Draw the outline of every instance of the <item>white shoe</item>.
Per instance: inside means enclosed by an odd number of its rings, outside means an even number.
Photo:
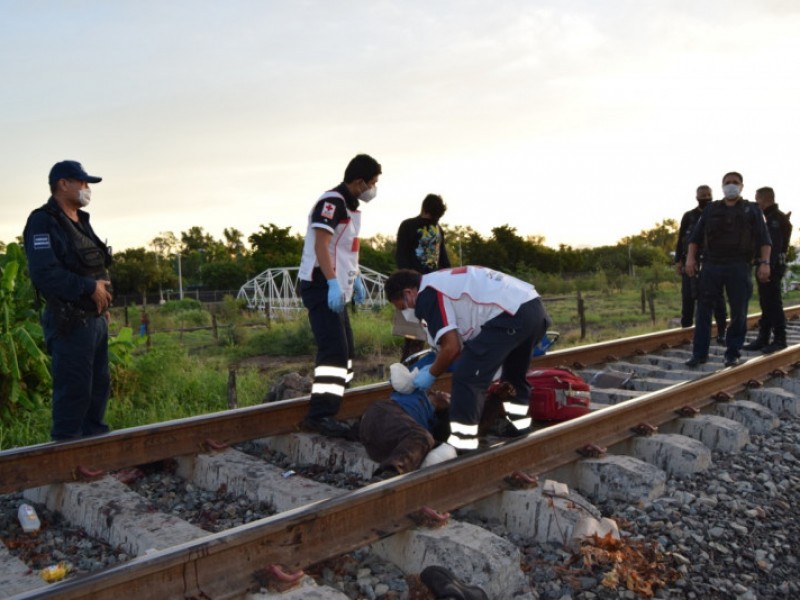
[[[446,443],[442,443],[427,454],[421,465],[422,468],[434,465],[457,457],[456,449],[451,445]]]

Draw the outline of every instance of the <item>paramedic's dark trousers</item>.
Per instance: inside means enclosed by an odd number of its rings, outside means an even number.
[[[746,336],[746,321],[748,304],[752,291],[751,266],[745,262],[728,264],[704,264],[701,271],[696,323],[693,344],[693,357],[704,358],[708,356],[711,332],[711,317],[716,300],[725,290],[730,306],[730,326],[727,331],[725,355],[729,358],[738,358]]]
[[[353,336],[346,307],[341,313],[335,313],[327,307],[327,283],[319,270],[315,268],[312,282],[301,282],[300,288],[302,300],[308,311],[309,322],[317,345],[317,351],[308,418],[315,419],[335,416],[339,410],[345,389],[352,377]]]
[[[478,446],[478,427],[483,411],[486,391],[498,369],[502,367],[501,379],[513,385],[516,391],[516,401],[504,403],[504,407],[510,419],[520,430],[531,424],[528,414],[530,389],[525,376],[530,364],[533,348],[544,336],[551,321],[540,299],[536,298],[521,305],[515,316],[504,313],[493,318],[484,324],[478,336],[465,343],[461,356],[454,371],[452,381],[450,415],[452,432],[448,442],[458,450],[475,450]]]
[[[67,333],[58,333],[53,313],[48,309],[44,310],[42,322],[48,352],[51,356],[51,365],[53,382],[52,421],[51,439],[60,441],[104,433],[109,430],[104,420],[110,389],[110,377],[108,361],[108,329],[106,316],[90,316],[77,320]]]

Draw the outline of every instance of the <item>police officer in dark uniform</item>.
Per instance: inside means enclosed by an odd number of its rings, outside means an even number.
[[[696,193],[697,207],[684,213],[680,224],[675,254],[676,273],[682,277],[681,293],[682,297],[681,327],[691,327],[694,322],[694,316],[698,290],[698,276],[690,277],[685,273],[685,264],[690,236],[705,207],[712,201],[712,191],[709,185],[702,185],[697,188]],[[717,341],[720,345],[725,343],[725,335],[727,323],[727,310],[724,294],[721,294],[716,300],[714,307],[714,316],[717,327]]]
[[[91,198],[90,183],[98,183],[102,178],[88,175],[79,162],[67,160],[54,164],[49,175],[51,196],[45,205],[33,211],[28,218],[23,235],[30,276],[39,296],[46,300],[42,321],[47,349],[52,359],[53,395],[52,406],[53,424],[50,437],[56,442],[108,432],[109,428],[104,421],[110,386],[108,358],[108,311],[112,298],[108,268],[111,262],[111,251],[96,235],[89,222],[89,214],[81,209],[87,206]]]
[[[781,283],[786,270],[786,257],[790,241],[792,226],[787,215],[783,213],[775,202],[774,190],[770,187],[764,187],[756,190],[756,201],[765,216],[773,247],[770,257],[770,279],[765,282],[758,281],[759,302],[762,314],[759,324],[759,332],[756,339],[743,347],[747,350],[761,350],[767,354],[786,348],[786,321],[783,308]],[[773,342],[769,342],[771,333]]]
[[[700,274],[696,327],[694,335],[692,356],[685,364],[691,368],[707,361],[710,342],[711,315],[715,301],[724,288],[729,299],[731,320],[726,339],[725,366],[737,365],[745,338],[747,309],[752,290],[752,282],[750,268],[754,248],[758,248],[759,256],[756,274],[759,282],[767,282],[770,277],[770,257],[772,245],[763,214],[757,204],[742,199],[743,177],[738,172],[731,172],[722,177],[724,200],[714,201],[706,207],[690,238],[685,267],[687,275],[694,276],[698,271],[697,259],[699,250],[702,246],[703,265]]]

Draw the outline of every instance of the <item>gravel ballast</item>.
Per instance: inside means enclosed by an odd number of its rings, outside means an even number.
[[[747,600],[800,597],[800,521],[795,514],[800,503],[800,420],[784,416],[780,428],[763,435],[752,435],[750,443],[740,452],[732,455],[715,454],[710,471],[690,478],[669,480],[665,495],[642,507],[609,502],[598,506],[603,515],[617,520],[625,544],[645,548],[678,577],[654,588],[655,598],[728,599]],[[20,494],[0,495],[0,538],[12,554],[37,570],[66,560],[72,567],[71,577],[94,572],[132,558],[70,526],[42,506],[34,505],[43,525],[37,534],[24,533],[17,520],[17,509],[24,500]],[[610,569],[605,564],[586,565],[583,559],[557,545],[528,544],[524,538],[509,536],[500,523],[481,522],[465,511],[458,511],[454,518],[472,521],[510,539],[522,549],[523,568],[529,572],[534,591],[526,597],[553,600],[581,600],[647,597],[627,589],[625,580],[612,588],[602,584]],[[269,515],[269,508],[215,491],[203,491],[163,470],[145,475],[132,484],[158,507],[214,532]],[[307,570],[321,583],[343,591],[349,598],[423,599],[414,576],[408,576],[364,549]],[[284,461],[281,466],[344,488],[355,487],[353,475],[345,473],[318,474]]]

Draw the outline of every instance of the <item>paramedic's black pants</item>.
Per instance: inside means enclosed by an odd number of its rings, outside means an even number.
[[[317,345],[317,351],[308,419],[317,419],[336,415],[340,407],[344,391],[352,376],[351,367],[354,347],[352,330],[346,308],[340,314],[328,309],[327,298],[328,285],[319,269],[315,269],[312,282],[302,281],[300,287],[302,300],[308,311],[309,322]]]
[[[501,379],[513,385],[518,399],[526,405],[529,401],[530,388],[525,376],[529,367],[534,346],[543,338],[551,321],[540,299],[536,298],[521,305],[515,316],[504,313],[493,318],[484,324],[478,336],[466,342],[452,378],[450,417],[452,422],[474,425],[478,424],[482,415],[486,392],[496,372],[502,367]]]

